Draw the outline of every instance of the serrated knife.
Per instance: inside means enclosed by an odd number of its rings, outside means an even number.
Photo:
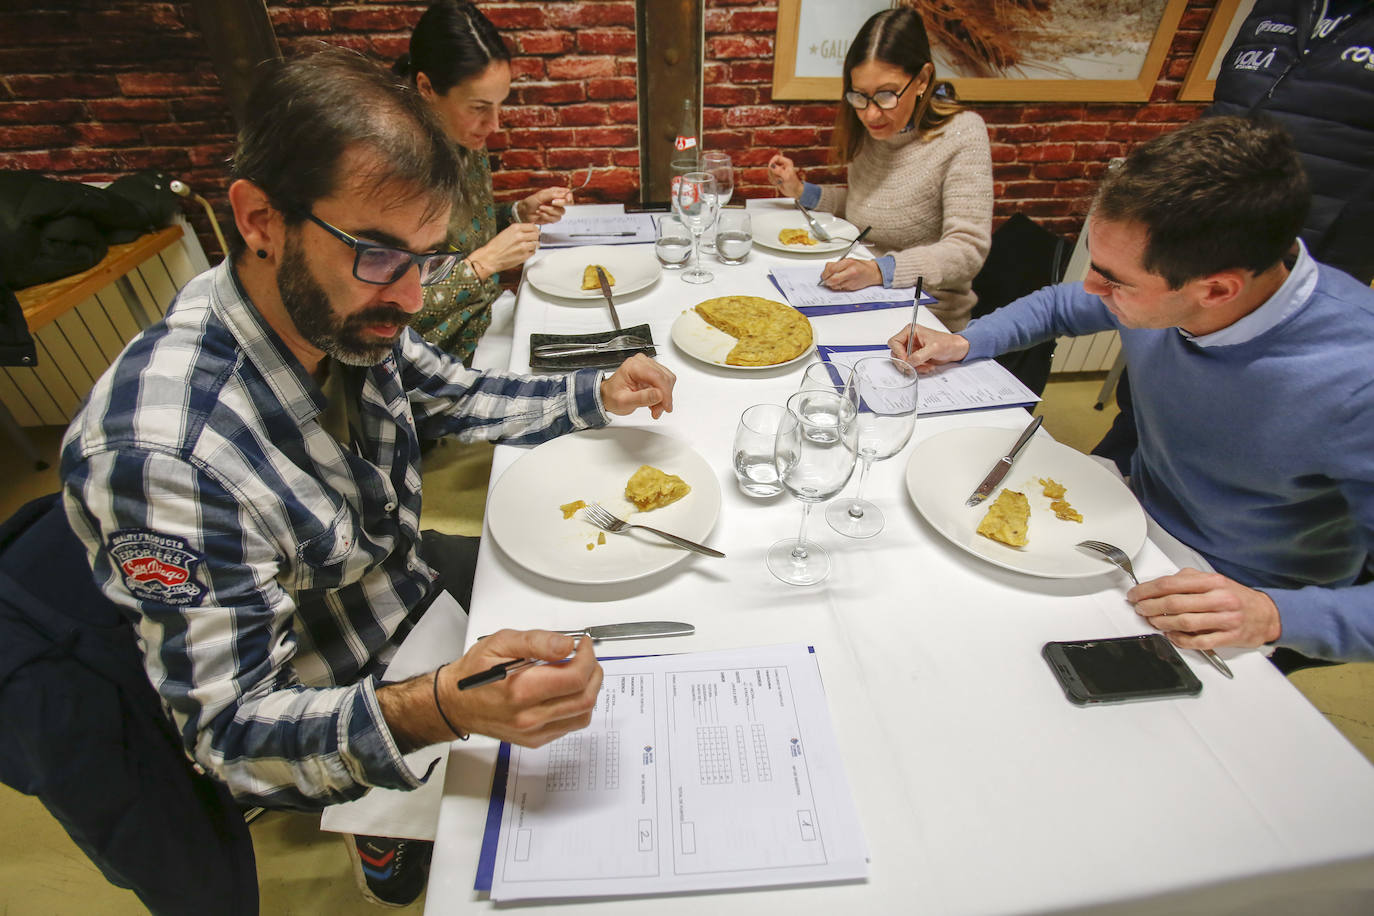
[[[965,505],[970,507],[978,505],[986,499],[1007,475],[1019,454],[1042,424],[1044,417],[1035,417],[1018,439],[1009,452],[998,460],[966,501]]]

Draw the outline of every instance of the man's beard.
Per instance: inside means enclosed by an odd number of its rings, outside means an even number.
[[[381,362],[394,348],[396,340],[378,341],[373,334],[370,340],[363,338],[362,328],[375,325],[392,325],[404,329],[411,321],[411,314],[392,306],[379,306],[355,313],[342,320],[335,315],[326,292],[314,277],[306,263],[296,233],[289,233],[276,282],[282,303],[297,330],[308,343],[345,365],[371,366]]]

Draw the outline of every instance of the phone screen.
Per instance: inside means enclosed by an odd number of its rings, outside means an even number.
[[[1043,653],[1071,700],[1077,703],[1105,702],[1178,695],[1193,695],[1200,691],[1201,684],[1165,637],[1157,634],[1077,642],[1048,643]]]

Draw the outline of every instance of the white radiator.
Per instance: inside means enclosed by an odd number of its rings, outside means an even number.
[[[1050,370],[1051,374],[1090,372],[1105,372],[1112,369],[1120,350],[1119,335],[1113,330],[1082,337],[1066,337],[1058,339]],[[1083,280],[1088,272],[1090,259],[1086,244],[1087,226],[1086,220],[1063,277],[1065,282],[1078,282]],[[1120,160],[1113,160],[1112,168],[1116,168]]]
[[[125,275],[124,279],[110,284],[34,334],[38,360],[37,367],[0,367],[0,400],[21,426],[65,425],[71,421],[93,384],[140,329],[140,320],[157,321],[165,312],[179,289],[210,265],[195,234],[181,215],[175,223],[183,228],[183,238]]]

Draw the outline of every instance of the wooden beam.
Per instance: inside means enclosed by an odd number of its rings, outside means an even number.
[[[280,58],[281,55],[264,0],[191,0],[197,21],[209,50],[226,97],[237,124],[241,126],[255,69],[262,61]]]
[[[702,137],[701,119],[704,48],[704,0],[640,0],[637,4],[639,121],[640,127],[640,202],[668,201],[675,138],[682,123],[683,99],[690,99],[697,118],[698,139]]]

